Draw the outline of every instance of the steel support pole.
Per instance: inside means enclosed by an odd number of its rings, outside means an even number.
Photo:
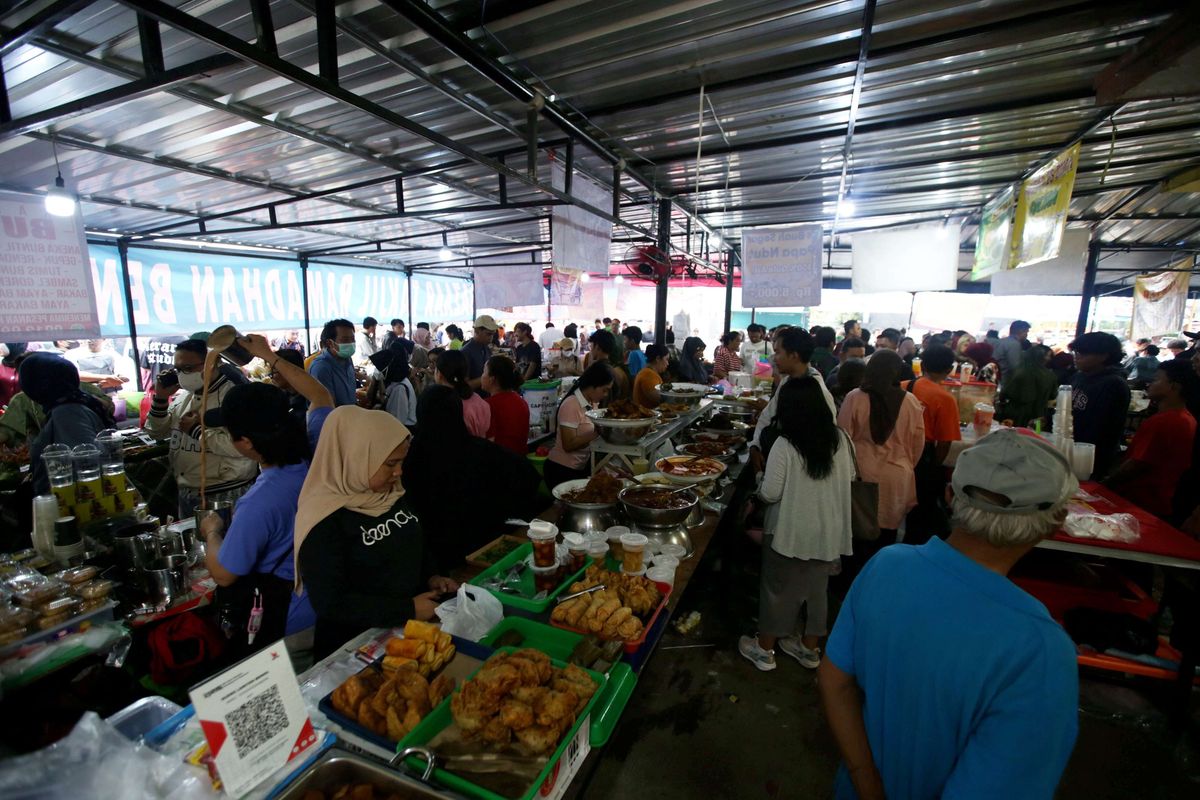
[[[413,315],[413,270],[409,268],[405,270],[406,279],[407,301],[407,313],[406,318],[409,326],[415,331],[416,327],[416,321]]]
[[[311,329],[308,279],[308,258],[305,256],[300,256],[301,279],[304,317],[305,337],[306,354],[309,347],[311,347]]]
[[[731,248],[727,257],[724,315],[723,332],[729,332],[731,329],[732,305],[734,282],[734,258],[739,254],[739,250]]]
[[[140,354],[137,342],[137,335],[129,271],[128,250],[128,242],[125,238],[117,241],[119,255],[128,328],[131,342],[132,355],[135,366],[135,372],[139,386],[143,385],[140,362]],[[143,391],[149,391],[151,387],[146,387]]]
[[[1099,241],[1089,242],[1088,259],[1085,271],[1079,314],[1077,321],[1076,332],[1077,337],[1086,332],[1092,297],[1095,292],[1099,259],[1101,248]]]
[[[660,279],[656,284],[655,319],[655,344],[665,344],[665,336],[667,321],[667,303],[669,276]],[[670,199],[659,199],[658,206],[657,244],[663,254],[670,254],[671,214],[672,205]]]

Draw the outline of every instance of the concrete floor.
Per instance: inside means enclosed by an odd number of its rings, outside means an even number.
[[[737,636],[753,631],[758,602],[755,568],[711,550],[683,598],[677,617],[695,609],[703,615],[702,625],[685,636],[668,628],[582,796],[590,800],[631,797],[678,798],[828,798],[839,758],[820,711],[815,674],[784,656],[775,671],[761,674],[736,652]],[[1080,736],[1056,798],[1121,799],[1200,798],[1200,698],[1195,698],[1191,738],[1170,733],[1162,710],[1168,701],[1153,682],[1129,683],[1085,676],[1081,684]]]

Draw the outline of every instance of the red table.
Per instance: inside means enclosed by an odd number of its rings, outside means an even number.
[[[1103,514],[1126,513],[1133,515],[1139,521],[1140,537],[1137,541],[1129,543],[1072,537],[1061,531],[1051,538],[1040,543],[1037,547],[1178,568],[1200,570],[1200,542],[1126,500],[1105,487],[1086,481],[1081,487],[1088,493],[1105,499],[1091,504],[1098,512]]]

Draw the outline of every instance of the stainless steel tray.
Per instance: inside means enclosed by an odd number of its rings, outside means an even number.
[[[457,798],[457,794],[440,792],[414,779],[403,775],[380,762],[334,747],[325,753],[302,773],[277,796],[277,800],[299,800],[310,790],[322,791],[331,798],[334,790],[346,784],[369,783],[377,787],[384,796],[390,793],[406,800],[424,800],[428,798]]]

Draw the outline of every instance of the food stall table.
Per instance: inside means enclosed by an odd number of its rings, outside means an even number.
[[[1150,564],[1167,569],[1191,572],[1200,570],[1200,542],[1099,484],[1085,481],[1080,487],[1087,493],[1103,499],[1090,504],[1103,514],[1130,513],[1138,522],[1140,530],[1139,540],[1127,542],[1072,537],[1061,531],[1039,543],[1037,548],[1115,560]],[[1177,652],[1160,637],[1160,645],[1156,654],[1179,662],[1178,670],[1148,665],[1142,662],[1100,652],[1080,652],[1077,657],[1079,665],[1115,672],[1176,681],[1178,694],[1171,713],[1186,717],[1192,685],[1197,683],[1195,671],[1200,655],[1193,646]],[[1014,580],[1048,606],[1056,605],[1057,590],[1055,586]]]
[[[666,442],[704,414],[712,403],[705,398],[694,410],[678,415],[675,419],[669,420],[633,444],[621,445],[612,444],[601,439],[596,439],[591,446],[592,473],[595,474],[607,465],[613,464],[629,473],[634,473],[633,461],[640,458],[648,460]]]

